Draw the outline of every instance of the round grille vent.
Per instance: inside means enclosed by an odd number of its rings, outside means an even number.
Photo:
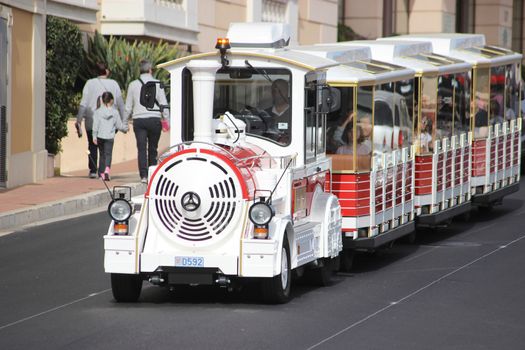
[[[150,208],[153,219],[170,234],[171,238],[181,243],[194,245],[198,243],[209,244],[216,242],[225,237],[232,227],[236,227],[241,213],[241,206],[245,196],[246,190],[238,171],[233,164],[223,157],[212,151],[205,151],[187,150],[168,158],[159,168],[152,179],[149,190]]]

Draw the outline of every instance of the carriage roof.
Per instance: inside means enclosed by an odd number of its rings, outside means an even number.
[[[370,85],[413,78],[414,71],[406,68],[386,63],[373,60],[371,54],[370,48],[365,46],[344,46],[333,44],[320,44],[308,46],[298,46],[291,49],[292,50],[329,59],[340,64],[328,68],[326,81],[333,86],[360,85]]]
[[[425,74],[438,73],[442,74],[466,71],[471,68],[470,64],[453,58],[440,55],[433,52],[431,43],[427,41],[404,41],[388,39],[382,39],[375,41],[358,41],[341,43],[341,45],[367,45],[371,50],[373,59],[375,59],[397,64],[412,68],[419,74]]]
[[[438,53],[466,61],[474,65],[487,65],[494,66],[516,62],[521,60],[522,55],[507,49],[486,45],[484,34],[442,33],[436,34],[420,34],[406,35],[395,37],[396,40],[413,41],[418,41],[423,40],[431,42],[433,46],[433,50]]]

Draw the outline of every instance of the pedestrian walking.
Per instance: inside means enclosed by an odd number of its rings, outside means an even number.
[[[93,143],[98,146],[99,152],[100,153],[98,171],[99,176],[106,181],[110,181],[110,171],[112,159],[112,154],[116,129],[127,133],[127,126],[122,122],[117,110],[113,108],[114,101],[113,96],[110,92],[104,92],[101,97],[102,104],[95,112],[93,116],[93,127],[92,131],[93,135]]]
[[[152,75],[152,65],[150,61],[143,59],[140,63],[140,77],[129,84],[127,91],[125,110],[126,121],[132,116],[133,128],[135,134],[138,154],[138,166],[141,182],[147,183],[148,171],[148,167],[157,164],[157,150],[162,128],[161,119],[167,121],[169,115],[167,110],[159,111],[150,111],[140,104],[140,92],[143,85],[148,82],[152,81],[156,81]],[[158,106],[167,104],[165,93],[162,89],[157,89],[156,98],[156,103]]]
[[[114,104],[117,108],[121,122],[124,115],[124,103],[119,85],[115,80],[108,78],[110,72],[105,63],[97,63],[98,76],[87,81],[83,89],[82,95],[75,125],[79,137],[82,137],[82,120],[85,119],[85,129],[88,142],[88,147],[89,153],[88,158],[89,178],[97,178],[97,169],[98,149],[97,145],[93,142],[93,115],[101,103],[101,97],[104,92],[110,92],[114,98]]]

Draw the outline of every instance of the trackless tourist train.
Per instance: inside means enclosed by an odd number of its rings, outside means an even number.
[[[479,202],[488,207],[518,186],[520,118],[518,73],[521,56],[491,46],[490,53],[508,53],[509,58],[491,66],[434,53],[430,41],[385,43],[384,56],[375,53],[378,46],[365,42],[358,44],[330,44],[290,47],[288,26],[275,23],[233,23],[225,39],[217,40],[217,51],[189,56],[159,65],[170,73],[170,148],[159,156],[158,165],[150,167],[147,189],[142,198],[131,198],[131,188],[115,187],[108,211],[112,221],[104,240],[104,270],[111,275],[112,293],[118,302],[138,301],[144,279],[159,286],[214,284],[234,289],[248,279],[260,281],[264,299],[275,304],[289,300],[292,276],[307,276],[318,285],[328,285],[334,269],[350,268],[354,250],[374,250],[401,237],[413,237],[416,220],[431,226],[469,209],[472,197],[489,195]],[[501,119],[493,107],[475,120],[477,90],[498,97],[497,90],[502,96]],[[155,97],[161,83],[149,82],[141,90],[141,103],[151,109],[169,108],[157,104]],[[502,72],[503,86],[495,88]],[[476,168],[482,156],[485,167]]]

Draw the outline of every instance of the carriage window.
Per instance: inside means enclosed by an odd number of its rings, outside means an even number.
[[[504,119],[504,110],[505,70],[505,66],[500,66],[491,68],[490,81],[490,123],[491,125],[502,123]]]
[[[390,83],[388,84],[382,84],[376,86],[374,94],[374,126],[373,130],[374,150],[381,152],[386,152],[395,148],[394,141],[395,138],[394,133],[394,123],[396,102],[395,83]]]
[[[469,131],[470,109],[470,96],[471,82],[469,72],[455,74],[453,83],[454,89],[454,110],[453,135],[460,135]]]
[[[406,147],[411,145],[413,141],[413,131],[415,114],[414,110],[415,102],[415,79],[410,79],[397,82],[395,91],[398,95],[399,103],[399,113],[400,117],[398,122],[397,117],[395,122],[400,131],[398,135],[397,143],[397,147],[400,148]]]
[[[436,77],[422,77],[420,80],[420,104],[419,109],[417,137],[416,142],[421,153],[433,152],[435,136],[436,115],[437,107],[437,81]]]
[[[519,113],[519,70],[519,64],[513,64],[505,66],[505,107],[504,112],[505,120],[508,121],[514,119],[516,119]]]
[[[226,112],[230,112],[234,117],[245,122],[247,135],[263,138],[283,146],[288,145],[291,141],[292,120],[291,81],[291,72],[286,69],[264,68],[244,68],[228,67],[220,69],[217,73],[214,94],[214,103],[213,118],[217,118]],[[183,123],[183,141],[189,141],[193,139],[193,97],[185,94],[188,98],[183,99],[182,113],[185,117]],[[183,73],[183,91],[191,91],[192,83],[190,71],[186,69]]]
[[[371,157],[373,153],[374,147],[373,143],[374,139],[373,130],[373,102],[371,96],[374,96],[374,89],[371,85],[367,87],[360,87],[357,91],[357,103],[355,133],[354,139],[355,141],[355,155],[356,153],[355,165],[358,171],[369,171],[371,167]]]
[[[449,138],[452,136],[453,127],[454,97],[454,74],[445,74],[438,77],[438,87],[437,110],[436,139]]]
[[[474,94],[474,104],[472,114],[474,120],[472,125],[474,129],[474,138],[484,138],[488,135],[489,117],[489,87],[490,77],[488,68],[476,68],[474,72],[474,84],[473,88]]]
[[[327,116],[326,148],[326,154],[333,154],[337,153],[337,149],[342,146],[347,144],[347,140],[345,141],[346,136],[345,135],[344,130],[351,121],[351,116],[353,112],[354,98],[354,93],[355,89],[352,87],[339,87],[338,89],[341,94],[341,105],[339,110],[331,112]]]

